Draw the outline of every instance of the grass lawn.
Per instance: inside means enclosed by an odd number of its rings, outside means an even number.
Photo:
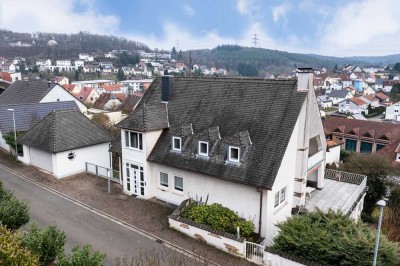
[[[326,112],[338,111],[337,110],[339,109],[336,107],[331,107],[322,109],[320,109]]]

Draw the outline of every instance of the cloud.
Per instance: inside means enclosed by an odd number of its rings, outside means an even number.
[[[364,0],[360,2],[350,3],[338,9],[330,23],[325,27],[321,42],[320,53],[335,55],[383,55],[397,52],[400,45],[400,21],[398,18],[398,12],[400,9],[400,1],[396,0],[383,0],[379,1],[371,0]]]
[[[282,18],[285,22],[286,24],[287,22],[287,13],[291,10],[292,6],[288,3],[283,3],[283,4],[273,7],[272,10],[273,21],[276,23]]]
[[[184,4],[182,7],[185,14],[186,15],[190,17],[194,15],[195,15],[195,10],[188,4]]]
[[[251,11],[251,6],[253,2],[253,0],[238,0],[236,6],[237,9],[240,15],[250,15]]]
[[[75,33],[81,31],[88,31],[92,33],[107,34],[114,34],[118,32],[119,20],[118,16],[103,14],[99,13],[95,8],[96,5],[94,0],[63,0],[62,2],[50,0],[33,1],[19,0],[1,0],[3,5],[3,14],[1,23],[1,27],[15,31],[22,32],[35,32],[39,31],[61,33]]]

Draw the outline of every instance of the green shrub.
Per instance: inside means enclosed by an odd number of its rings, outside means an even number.
[[[62,256],[58,264],[60,266],[96,266],[105,265],[104,258],[105,260],[106,255],[99,252],[100,251],[95,251],[92,256],[91,254],[91,245],[86,245],[81,250],[79,246],[75,246],[72,250],[72,255],[68,256]]]
[[[24,202],[19,200],[8,191],[3,191],[1,196],[0,203],[0,223],[6,227],[11,230],[15,230],[19,228],[28,222],[29,222],[29,209],[28,205]]]
[[[372,265],[376,234],[376,230],[365,224],[357,223],[349,217],[338,212],[330,211],[326,213],[318,210],[316,212],[312,212],[292,217],[282,223],[278,224],[279,232],[278,236],[274,238],[273,248],[283,252],[288,252],[298,257],[317,262],[324,265]],[[382,235],[380,240],[380,244],[378,254],[378,265],[395,266],[399,261],[399,253],[400,249],[398,244],[387,240],[386,236]]]
[[[55,259],[63,254],[66,237],[64,232],[58,230],[56,226],[50,226],[44,229],[40,229],[37,225],[33,224],[27,233],[23,236],[22,240],[22,244],[30,250],[34,254],[38,256],[39,258],[40,265],[48,265],[55,261]]]
[[[247,221],[243,219],[238,217],[236,213],[228,208],[224,207],[220,204],[215,203],[210,205],[199,205],[196,203],[191,203],[183,210],[182,216],[197,223],[209,226],[215,230],[236,234],[238,225],[242,236],[247,237],[251,235],[254,231],[255,227],[251,221]]]
[[[38,258],[34,255],[27,249],[21,245],[18,234],[9,231],[4,227],[0,226],[0,265],[14,266],[18,266],[22,265],[27,266],[35,266],[39,265],[38,262]]]

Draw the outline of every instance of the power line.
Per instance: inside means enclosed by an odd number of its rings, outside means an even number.
[[[252,41],[253,47],[257,47],[258,46],[258,42],[260,39],[256,36],[258,36],[256,32],[254,32],[252,39]]]

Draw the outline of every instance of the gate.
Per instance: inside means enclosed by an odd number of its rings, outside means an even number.
[[[245,241],[245,250],[244,255],[245,253],[245,258],[257,264],[262,265],[263,263],[263,259],[264,251],[265,247],[261,245],[254,243]]]

